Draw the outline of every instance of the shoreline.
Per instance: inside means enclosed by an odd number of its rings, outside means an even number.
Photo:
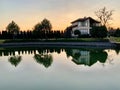
[[[31,46],[36,47],[74,47],[72,46],[79,47],[96,47],[111,48],[115,48],[116,46],[116,44],[115,43],[107,42],[18,42],[20,43],[15,42],[13,43],[4,43],[0,44],[0,47],[33,47]]]

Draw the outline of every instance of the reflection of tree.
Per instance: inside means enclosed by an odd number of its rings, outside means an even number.
[[[73,52],[72,49],[65,49],[65,50],[67,57],[73,56],[72,55]]]
[[[107,52],[103,51],[99,50],[101,51],[91,52],[90,55],[90,66],[97,62],[98,61],[102,63],[105,63],[108,56]]]
[[[120,53],[120,49],[116,48],[115,47],[115,51],[117,55]]]
[[[74,59],[79,59],[81,55],[80,53],[75,53],[73,56]]]
[[[56,53],[60,54],[62,49],[60,48],[38,48],[38,50],[37,50],[39,54],[44,53],[49,53],[58,52]]]
[[[6,48],[0,49],[0,56],[8,56],[15,55],[15,52],[18,52],[18,55],[23,54],[36,54],[37,51],[39,54],[44,53],[54,53],[55,52],[59,54],[63,51],[61,50],[65,50],[63,48],[59,48],[49,47],[27,47],[29,48],[25,47],[21,47],[17,48],[19,47],[16,47],[12,48]]]
[[[51,65],[53,61],[52,55],[48,54],[43,54],[45,55],[41,54],[36,54],[34,55],[34,59],[35,59],[37,63],[39,63],[43,65],[47,68],[50,66],[51,66]]]
[[[9,62],[16,67],[21,61],[22,57],[21,59],[21,56],[13,56],[9,58]]]

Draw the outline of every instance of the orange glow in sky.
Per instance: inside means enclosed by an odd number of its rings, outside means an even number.
[[[36,23],[40,22],[45,18],[47,18],[52,23],[53,29],[54,30],[63,30],[68,26],[71,24],[69,23],[73,21],[76,19],[81,18],[85,16],[90,16],[94,18],[94,19],[98,19],[97,18],[94,13],[96,11],[105,6],[109,10],[115,10],[113,15],[113,19],[110,23],[110,26],[115,28],[120,27],[120,4],[119,6],[120,0],[0,0],[0,13],[1,11],[0,20],[0,30],[5,30],[6,26],[13,20],[14,21],[18,24],[22,31],[23,30],[32,30]]]

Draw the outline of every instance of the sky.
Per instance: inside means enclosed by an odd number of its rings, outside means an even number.
[[[97,19],[97,17],[95,15],[95,11],[97,11],[102,8],[105,7],[109,10],[114,10],[113,15],[113,19],[110,23],[110,26],[115,28],[120,27],[120,0],[0,0],[0,30],[5,30],[7,25],[13,20],[14,21],[18,24],[22,31],[23,30],[32,30],[36,24],[40,22],[45,18],[49,20],[52,24],[53,30],[63,30],[70,25],[71,22],[79,18],[87,17],[89,16],[95,18],[93,19]]]

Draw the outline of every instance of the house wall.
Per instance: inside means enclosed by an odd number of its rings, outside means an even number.
[[[72,35],[73,37],[77,37],[78,36],[74,34],[75,29],[76,30],[79,30],[80,31],[82,35],[88,34],[89,36],[90,32],[90,28],[91,30],[90,24],[90,20],[89,19],[84,22],[85,23],[81,22],[73,23],[73,25],[77,25],[77,26],[72,28]]]

